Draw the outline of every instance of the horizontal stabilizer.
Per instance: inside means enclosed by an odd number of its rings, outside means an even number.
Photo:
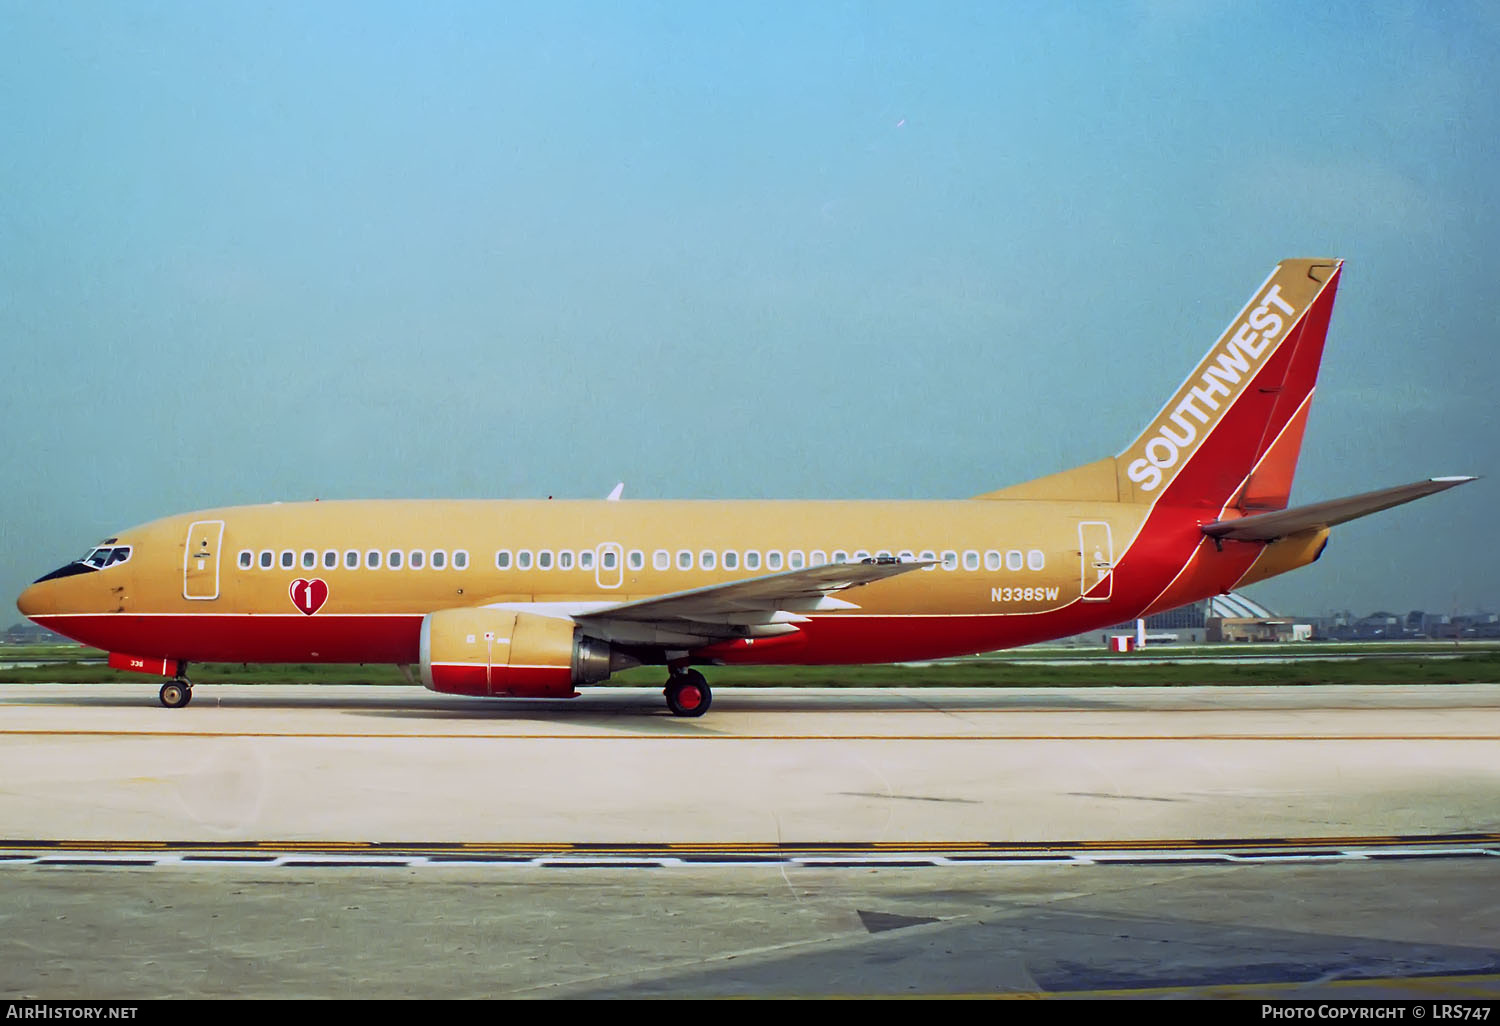
[[[1380,511],[1475,480],[1473,475],[1435,478],[1362,494],[1284,510],[1213,522],[1202,527],[1203,533],[1209,537],[1243,541],[1270,541],[1312,528],[1329,527]]]

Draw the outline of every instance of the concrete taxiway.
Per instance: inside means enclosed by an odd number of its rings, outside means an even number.
[[[1351,836],[1482,831],[1500,828],[1500,686],[1287,688],[724,690],[702,720],[672,718],[654,691],[604,688],[571,702],[452,700],[407,687],[201,686],[185,710],[160,709],[150,686],[0,686],[0,820],[8,837],[151,840],[283,840],[587,842],[1024,841]]]
[[[199,686],[189,708],[162,710],[149,685],[0,686],[0,972],[6,996],[385,996],[1098,993],[1276,996],[1500,996],[1500,929],[1492,913],[1500,872],[1500,685],[1421,687],[721,690],[703,720],[671,718],[656,691],[604,688],[572,702],[480,702],[398,687]]]

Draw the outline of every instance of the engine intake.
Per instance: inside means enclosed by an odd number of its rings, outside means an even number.
[[[420,637],[420,671],[423,685],[436,692],[475,696],[574,697],[574,685],[598,682],[635,661],[614,650],[608,643],[582,635],[573,620],[514,611],[482,608],[441,610],[424,616]]]

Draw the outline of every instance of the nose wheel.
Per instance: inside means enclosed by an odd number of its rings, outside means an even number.
[[[710,708],[712,700],[712,692],[702,674],[692,668],[672,672],[666,685],[664,693],[668,707],[674,715],[682,717],[700,717]]]
[[[186,706],[192,699],[192,684],[184,677],[178,677],[164,683],[159,692],[160,701],[163,706],[169,708],[180,708]]]

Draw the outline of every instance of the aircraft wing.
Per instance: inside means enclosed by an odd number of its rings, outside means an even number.
[[[1284,510],[1256,514],[1234,519],[1216,521],[1202,526],[1203,533],[1213,538],[1246,541],[1269,541],[1312,528],[1329,527],[1389,508],[1475,480],[1472,475],[1434,478],[1409,484]]]
[[[795,624],[806,619],[801,613],[822,610],[856,608],[853,603],[832,597],[834,593],[935,565],[932,561],[872,561],[830,564],[776,573],[593,609],[572,618],[611,639],[626,643],[698,645],[713,641],[746,637],[769,637],[796,632]]]

